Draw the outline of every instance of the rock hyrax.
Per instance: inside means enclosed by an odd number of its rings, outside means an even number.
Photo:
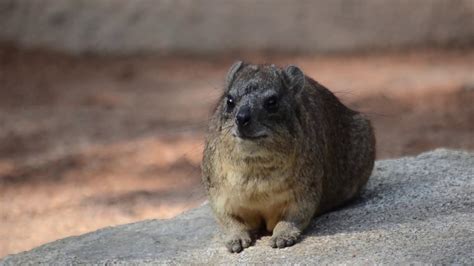
[[[289,66],[283,69],[272,65],[254,65],[237,61],[228,72],[224,92],[217,105],[211,119],[202,163],[203,179],[212,209],[225,234],[225,246],[232,252],[239,252],[251,245],[254,231],[265,229],[272,234],[270,246],[282,248],[295,244],[303,230],[307,227],[313,216],[328,211],[352,199],[366,183],[373,169],[375,153],[375,140],[370,121],[357,112],[346,107],[326,88],[307,76],[297,66]]]

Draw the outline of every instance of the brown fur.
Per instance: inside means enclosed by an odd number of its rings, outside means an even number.
[[[327,89],[302,73],[298,68],[290,66],[286,70],[266,65],[246,65],[240,62],[232,67],[228,74],[225,94],[219,102],[211,119],[203,160],[203,182],[207,190],[211,206],[226,235],[225,244],[231,252],[239,252],[250,245],[252,241],[250,232],[263,228],[274,233],[270,242],[273,247],[286,247],[294,244],[313,216],[330,210],[352,199],[366,183],[372,171],[375,155],[375,138],[369,121],[360,114],[346,107]],[[244,140],[231,134],[231,130],[235,130],[235,114],[238,110],[232,112],[226,111],[226,95],[230,93],[240,95],[242,103],[238,103],[237,109],[245,103],[252,109],[252,115],[260,115],[261,125],[255,125],[259,130],[268,122],[266,117],[277,117],[272,128],[270,137],[260,140]],[[275,89],[282,95],[282,108],[287,108],[276,115],[267,115],[259,105],[261,96]]]

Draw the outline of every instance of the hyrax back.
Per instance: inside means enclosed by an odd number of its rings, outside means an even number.
[[[281,248],[293,245],[314,215],[327,211],[344,203],[353,198],[367,182],[373,168],[375,153],[375,138],[369,121],[360,114],[344,106],[329,90],[303,74],[299,68],[292,66],[282,69],[272,65],[253,65],[237,62],[231,68],[227,76],[225,91],[218,103],[210,122],[202,166],[203,170],[203,182],[207,190],[211,206],[226,235],[225,243],[230,252],[239,252],[252,243],[251,232],[262,228],[273,232],[270,245]]]

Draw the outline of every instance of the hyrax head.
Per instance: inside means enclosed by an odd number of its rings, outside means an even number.
[[[252,65],[237,61],[229,70],[226,81],[226,88],[218,109],[221,120],[221,129],[238,143],[255,143],[262,147],[273,144],[278,144],[294,138],[297,116],[296,100],[305,83],[305,77],[302,71],[294,66],[288,66],[284,70],[273,65]]]

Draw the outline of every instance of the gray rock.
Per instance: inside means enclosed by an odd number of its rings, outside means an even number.
[[[451,263],[474,264],[474,214],[473,210],[474,174],[474,154],[465,152],[440,149],[414,157],[378,161],[368,186],[357,200],[345,207],[314,219],[303,240],[295,246],[284,249],[273,249],[268,245],[269,235],[257,240],[255,245],[239,254],[229,254],[221,242],[218,228],[207,204],[170,220],[151,220],[103,229],[83,235],[59,240],[22,253],[5,257],[0,264],[5,265],[52,263],[66,264],[89,263],[97,264],[112,263],[124,264],[135,263],[157,264],[168,263],[243,263],[280,263],[321,264],[414,263],[418,262],[441,264]]]
[[[222,52],[265,50],[283,52],[330,52],[369,50],[376,48],[390,48],[458,43],[471,44],[474,40],[474,0],[432,0],[426,1],[394,0],[370,0],[358,1],[336,0],[300,0],[296,2],[285,0],[247,0],[231,1],[209,0],[192,1],[186,0],[116,0],[110,1],[80,0],[0,0],[0,41],[6,41],[29,47],[47,47],[73,53],[97,53],[124,54],[148,52],[169,53],[183,52],[188,53],[211,54]]]

